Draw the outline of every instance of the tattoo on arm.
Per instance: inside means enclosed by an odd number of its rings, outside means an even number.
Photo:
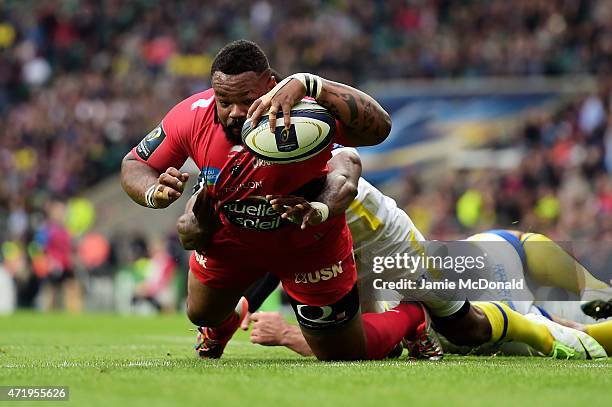
[[[350,112],[350,124],[354,126],[357,126],[358,120],[358,113],[359,115],[357,104],[355,98],[350,94],[346,93],[341,95],[345,102],[349,108]]]
[[[329,110],[345,127],[348,131],[347,138],[359,145],[370,145],[379,143],[383,141],[389,133],[391,126],[390,118],[386,111],[372,98],[366,94],[358,90],[345,85],[329,81],[325,81],[324,90],[321,95],[316,101]]]

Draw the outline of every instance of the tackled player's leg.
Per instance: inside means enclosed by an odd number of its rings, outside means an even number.
[[[515,311],[506,303],[499,301],[475,302],[463,317],[447,320],[436,321],[436,327],[454,344],[475,346],[488,342],[497,343],[511,341],[526,343],[543,354],[563,358],[582,358],[595,357],[592,353],[599,355],[601,352],[589,352],[582,342],[581,337],[582,333],[562,326],[546,319],[528,318]],[[507,275],[521,271],[527,264],[529,259],[521,245],[520,232],[500,230],[494,230],[471,236],[468,240],[476,243],[483,242],[499,241],[500,245],[496,246],[497,252],[489,253],[489,259],[494,258],[498,268],[503,266]],[[504,241],[508,248],[501,247]],[[516,259],[512,260],[513,255]]]
[[[612,288],[606,283],[596,278],[577,260],[561,246],[545,235],[537,233],[526,233],[515,231],[506,231],[519,238],[526,256],[526,272],[533,280],[543,286],[559,287],[581,296],[585,299],[585,295],[592,295],[596,296],[599,294],[608,296],[612,295]]]

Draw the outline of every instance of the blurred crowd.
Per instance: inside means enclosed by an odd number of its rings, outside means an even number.
[[[464,169],[448,171],[434,180],[421,174],[407,175],[401,203],[427,237],[439,239],[456,239],[487,229],[498,227],[542,232],[557,240],[612,241],[612,104],[612,81],[600,83],[596,92],[581,98],[572,98],[551,111],[535,110],[527,114],[526,121],[507,137],[498,138],[487,143],[488,152],[493,158],[501,151],[514,150],[520,158],[512,170],[504,168]]]
[[[15,306],[45,310],[65,309],[77,314],[86,309],[101,311],[140,312],[144,313],[177,311],[186,293],[187,252],[182,249],[175,234],[149,237],[133,232],[128,233],[118,232],[109,238],[91,229],[75,229],[71,218],[87,218],[87,200],[65,200],[53,198],[45,203],[45,214],[32,230],[32,235],[21,240],[9,239],[2,242],[0,256],[0,314],[11,311]]]
[[[119,0],[23,0],[0,2],[0,204],[0,236],[2,268],[18,275],[20,261],[24,270],[36,270],[35,263],[46,264],[41,270],[98,268],[87,264],[76,249],[89,236],[96,214],[80,193],[118,170],[121,157],[148,132],[176,101],[209,85],[209,70],[215,52],[231,39],[248,38],[261,44],[275,69],[285,74],[307,70],[350,84],[393,78],[416,78],[591,74],[601,77],[612,74],[612,0],[476,0],[466,1],[436,0],[295,0],[203,1]],[[612,151],[608,146],[610,119],[610,88],[606,86],[583,100],[572,100],[559,112],[534,114],[511,142],[520,145],[524,160],[514,171],[471,171],[452,173],[443,182],[430,184],[416,177],[408,177],[407,195],[419,197],[405,202],[410,214],[419,221],[429,237],[451,237],[486,226],[500,224],[549,231],[557,237],[610,237],[612,226],[607,216],[612,209],[612,191],[609,174]],[[56,259],[56,246],[71,246],[76,266]],[[109,255],[114,269],[133,266],[138,259]],[[104,236],[111,255],[124,240]],[[44,283],[53,272],[33,273],[32,281]]]

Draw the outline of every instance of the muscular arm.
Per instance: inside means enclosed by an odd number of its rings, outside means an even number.
[[[177,230],[182,247],[186,250],[194,250],[198,248],[198,243],[203,237],[203,231],[200,227],[199,223],[193,211],[193,207],[198,195],[194,195],[187,201],[184,214],[180,216],[177,222]]]
[[[214,203],[208,194],[204,186],[199,192],[195,194],[187,201],[184,214],[180,216],[177,222],[177,230],[182,247],[186,250],[201,250],[206,248],[210,243],[214,234],[221,226],[221,222],[219,217],[215,210]]]
[[[324,203],[329,209],[329,216],[343,215],[357,195],[359,178],[361,174],[361,161],[356,151],[352,149],[346,149],[337,153],[328,163],[331,169],[327,176],[324,188],[317,198],[319,202]],[[320,224],[323,220],[321,213],[313,207],[311,203],[302,197],[294,196],[282,196],[268,195],[267,198],[275,210],[282,214],[281,216],[301,224],[302,229]]]
[[[121,184],[124,190],[130,197],[135,202],[143,206],[148,206],[146,202],[145,195],[148,189],[153,185],[157,185],[155,192],[152,198],[156,208],[165,208],[180,197],[183,191],[185,184],[189,177],[189,173],[182,173],[174,167],[171,167],[161,174],[156,170],[150,166],[136,159],[130,151],[124,158],[122,162],[121,173]]]
[[[348,208],[357,195],[358,182],[361,175],[361,161],[357,152],[352,149],[345,149],[334,155],[334,156],[328,163],[330,170],[327,176],[325,185],[323,190],[318,197],[318,201],[325,203],[330,208],[330,216],[343,214]]]
[[[320,78],[322,82],[321,92],[316,97],[317,103],[327,108],[330,112],[343,126],[342,134],[348,143],[355,146],[363,146],[379,144],[389,135],[391,128],[391,119],[387,112],[369,95],[350,86]],[[258,123],[262,115],[267,111],[271,132],[276,126],[277,112],[282,111],[286,123],[288,123],[291,108],[306,95],[306,85],[293,76],[277,84],[274,88],[254,102],[247,113],[253,127]]]
[[[121,184],[124,190],[130,197],[133,201],[143,206],[147,206],[145,199],[145,193],[149,187],[157,182],[160,175],[157,171],[146,164],[138,161],[130,151],[123,159],[121,169]]]
[[[323,84],[321,94],[317,99],[318,103],[328,109],[344,126],[343,136],[353,145],[360,146],[376,145],[385,140],[391,131],[391,120],[389,114],[370,96],[365,93],[347,85],[323,79]]]
[[[253,326],[250,337],[252,343],[260,344],[266,346],[284,346],[294,351],[303,356],[312,356],[313,352],[307,343],[299,327],[294,325],[290,325],[279,312],[257,312],[250,316]]]
[[[286,347],[303,356],[314,356],[314,354],[309,346],[306,341],[299,327],[295,325],[287,325],[283,333],[283,340],[281,344]]]

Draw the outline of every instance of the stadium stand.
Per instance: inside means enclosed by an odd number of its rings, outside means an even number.
[[[116,175],[122,157],[178,99],[208,86],[208,73],[214,53],[226,42],[242,36],[262,44],[276,70],[286,73],[310,71],[351,84],[390,79],[472,78],[476,77],[592,75],[598,84],[594,93],[578,94],[553,110],[531,111],[521,128],[504,141],[490,140],[490,148],[518,147],[521,164],[511,170],[458,170],[436,181],[407,170],[400,202],[429,238],[448,239],[497,225],[539,230],[559,239],[584,238],[612,240],[612,81],[612,9],[607,1],[408,1],[367,1],[264,0],[233,2],[221,0],[201,1],[25,1],[0,3],[0,190],[0,236],[2,268],[17,281],[20,305],[32,305],[39,285],[48,280],[50,202],[68,203],[66,227],[75,249],[91,231],[96,214],[86,196],[93,186]],[[110,254],[101,263],[86,265],[77,249],[71,251],[78,275],[114,275],[115,271],[134,267],[136,255],[121,247],[147,247],[142,236],[107,236]]]

